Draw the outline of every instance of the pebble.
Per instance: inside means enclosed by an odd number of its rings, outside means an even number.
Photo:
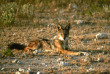
[[[84,22],[84,20],[75,20],[76,24],[83,24]]]
[[[59,63],[60,66],[67,66],[69,64],[65,63],[67,62],[61,61]]]
[[[19,68],[19,69],[20,72],[24,72],[25,70],[21,68]]]
[[[42,63],[42,65],[47,66],[48,66],[48,63]]]
[[[89,72],[96,70],[93,68],[90,68],[86,71]]]
[[[15,34],[17,33],[13,33],[13,36],[17,35]]]
[[[44,30],[42,29],[40,30],[36,31],[38,32],[42,32]]]
[[[41,51],[40,50],[37,50],[33,51],[33,54],[41,53]]]
[[[83,52],[84,56],[89,56],[89,53],[85,52]]]
[[[104,61],[102,57],[101,59],[100,57],[96,60],[99,62],[103,62]]]
[[[19,61],[17,61],[18,64],[23,64]]]
[[[36,74],[40,74],[39,70]]]
[[[4,70],[6,68],[1,68],[1,70]]]
[[[108,38],[108,35],[105,33],[99,33],[97,34],[96,35],[96,39],[103,39]]]
[[[21,74],[18,70],[15,74]]]
[[[31,74],[32,71],[31,70],[27,70],[27,74]]]
[[[13,63],[17,63],[18,60],[16,59],[11,62]]]
[[[63,58],[59,58],[58,57],[57,62],[65,60]]]
[[[99,47],[96,49],[103,49],[105,47],[103,46]]]

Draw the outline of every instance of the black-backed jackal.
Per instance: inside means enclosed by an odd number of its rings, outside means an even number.
[[[68,40],[69,36],[70,24],[67,24],[65,28],[64,28],[60,25],[58,23],[57,28],[57,37],[53,40],[43,39],[39,39],[32,41],[28,42],[30,43],[23,49],[26,51],[39,49],[43,51],[47,51],[47,52],[51,51],[64,54],[71,55],[80,55],[80,52],[73,52],[68,50]],[[10,46],[12,46],[11,44]]]

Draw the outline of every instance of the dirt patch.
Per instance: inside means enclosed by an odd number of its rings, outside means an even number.
[[[71,51],[73,51],[78,52],[83,51],[87,53],[84,53],[89,55],[77,56],[73,56],[61,54],[53,53],[39,53],[35,55],[27,53],[26,53],[22,50],[12,50],[12,51],[14,55],[13,57],[4,57],[2,54],[2,50],[7,49],[8,44],[13,43],[18,43],[26,45],[30,40],[34,40],[38,38],[38,37],[50,39],[53,39],[56,34],[57,36],[56,30],[56,26],[51,25],[47,26],[43,26],[39,27],[31,26],[13,27],[7,27],[0,30],[1,34],[0,35],[0,60],[1,58],[0,65],[0,73],[14,73],[18,71],[21,73],[26,73],[29,71],[34,74],[39,73],[43,74],[48,73],[65,73],[63,74],[72,73],[110,73],[110,50],[109,52],[110,46],[110,30],[109,28],[110,26],[105,25],[105,26],[98,25],[100,22],[97,23],[97,25],[86,24],[80,24],[74,25],[76,24],[71,24],[71,28],[69,38],[69,47]],[[100,32],[109,34],[107,39],[104,39],[96,40],[96,34]],[[45,21],[41,21],[44,23],[45,23]],[[107,24],[108,23],[102,22],[103,23]],[[68,16],[72,16],[70,15],[68,14]],[[49,18],[52,19],[54,18]]]

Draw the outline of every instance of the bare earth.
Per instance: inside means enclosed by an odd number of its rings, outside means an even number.
[[[9,74],[16,73],[19,71],[19,73],[28,73],[30,67],[30,73],[35,74],[37,73],[46,74],[50,73],[55,74],[64,74],[83,73],[91,73],[96,74],[94,73],[110,74],[110,24],[109,26],[110,21],[105,21],[105,19],[101,19],[93,18],[93,16],[89,22],[86,17],[84,18],[86,22],[86,23],[81,24],[77,24],[73,21],[72,20],[79,19],[78,17],[74,19],[72,19],[73,18],[72,15],[74,14],[66,14],[66,12],[64,17],[64,15],[60,16],[59,21],[54,20],[57,16],[56,17],[52,14],[48,15],[43,18],[40,19],[39,23],[46,25],[45,24],[49,25],[47,26],[42,26],[36,27],[36,25],[29,26],[15,27],[9,27],[1,28],[0,31],[0,74],[7,73]],[[78,52],[82,51],[86,52],[85,55],[79,56],[74,56],[61,54],[53,53],[44,53],[42,52],[35,55],[26,53],[22,50],[12,50],[12,51],[14,55],[13,57],[4,57],[2,53],[3,49],[7,49],[7,45],[13,42],[24,44],[26,45],[30,40],[33,40],[38,38],[38,37],[50,39],[53,39],[56,34],[57,36],[56,29],[56,23],[53,22],[59,22],[62,24],[66,22],[67,22],[66,16],[70,17],[71,17],[71,27],[69,38],[69,47],[71,51]],[[98,34],[99,33],[106,33],[108,36],[108,38],[104,39],[96,39],[96,34]],[[51,18],[49,17],[53,15],[53,17]],[[43,16],[45,14],[42,14],[42,18]]]

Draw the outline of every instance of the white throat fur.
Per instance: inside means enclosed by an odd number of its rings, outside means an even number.
[[[61,36],[58,38],[63,41],[65,39]]]

